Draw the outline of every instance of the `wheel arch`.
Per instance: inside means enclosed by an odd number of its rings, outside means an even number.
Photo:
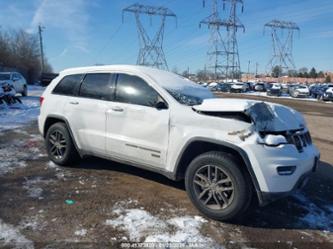
[[[48,115],[45,121],[43,129],[43,135],[45,139],[46,137],[46,135],[49,128],[54,124],[60,122],[65,124],[69,132],[72,139],[74,145],[77,151],[81,157],[83,156],[81,151],[78,146],[71,128],[68,121],[65,117],[58,115]]]
[[[233,144],[224,141],[220,141],[212,139],[199,137],[197,138],[193,138],[188,141],[180,152],[175,165],[175,169],[173,174],[175,180],[180,180],[184,179],[185,173],[188,166],[193,159],[197,156],[203,153],[210,151],[219,151],[228,153],[241,163],[243,169],[250,176],[251,182],[258,198],[260,204],[264,202],[262,196],[258,181],[253,170],[251,163],[245,151],[239,147]]]

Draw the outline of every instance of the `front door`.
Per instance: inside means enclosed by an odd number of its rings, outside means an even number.
[[[107,152],[112,156],[119,157],[126,161],[133,162],[155,167],[163,167],[166,161],[169,133],[169,110],[166,108],[157,109],[155,106],[158,101],[163,101],[159,94],[146,82],[142,79],[136,76],[125,74],[119,74],[117,78],[115,100],[114,102],[110,102],[107,112]]]

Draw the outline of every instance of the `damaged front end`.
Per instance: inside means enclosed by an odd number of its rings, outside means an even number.
[[[284,144],[294,144],[300,152],[303,147],[312,143],[310,135],[308,131],[306,131],[305,122],[301,114],[294,110],[285,106],[276,104],[257,101],[237,99],[210,99],[205,101],[200,105],[192,107],[196,111],[201,114],[217,117],[231,119],[254,124],[247,129],[237,131],[230,131],[228,134],[232,136],[238,136],[243,142],[255,132],[259,134],[257,141],[260,144],[264,144],[268,146],[278,146]]]

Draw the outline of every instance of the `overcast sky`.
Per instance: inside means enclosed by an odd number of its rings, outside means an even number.
[[[71,67],[99,64],[136,64],[139,46],[134,17],[129,14],[125,15],[125,20],[122,24],[122,9],[139,0],[39,0],[0,0],[0,23],[2,30],[21,28],[32,33],[36,33],[38,24],[42,23],[46,28],[44,33],[45,53],[56,72]],[[264,36],[263,25],[273,19],[279,19],[296,22],[301,28],[300,35],[295,35],[294,50],[294,55],[297,68],[314,66],[319,69],[333,71],[333,0],[244,0],[245,6],[244,13],[239,13],[239,17],[246,28],[246,33],[239,32],[238,37],[240,58],[243,71],[247,71],[248,60],[251,60],[251,71],[255,71],[255,63],[259,62],[259,70],[263,73],[271,55],[271,41],[268,31]],[[208,49],[209,31],[206,27],[199,28],[199,21],[209,15],[210,7],[210,1],[206,0],[206,8],[203,9],[202,0],[141,0],[140,3],[167,6],[178,15],[178,27],[172,18],[167,21],[164,45],[165,53],[170,69],[177,67],[179,71],[183,71],[189,66],[193,72],[201,68],[209,61],[206,55]],[[151,26],[146,18],[145,22],[151,33],[158,27],[159,19],[152,19]],[[221,15],[227,17],[227,12],[220,7]]]

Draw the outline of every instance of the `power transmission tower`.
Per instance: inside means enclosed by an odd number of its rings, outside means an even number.
[[[239,29],[242,29],[244,33],[245,31],[245,27],[241,22],[237,15],[237,7],[239,3],[241,6],[241,12],[245,11],[244,10],[244,4],[243,0],[223,0],[224,6],[226,3],[230,3],[230,10],[229,17],[227,23],[228,23],[226,27],[227,29],[228,37],[227,35],[228,53],[228,69],[229,75],[228,75],[232,80],[235,79],[239,79],[241,76],[241,72],[239,52],[238,48],[237,33]]]
[[[45,64],[44,55],[44,51],[43,40],[42,33],[45,28],[46,27],[44,27],[40,25],[38,27],[39,38],[40,44],[41,61],[41,70],[42,74],[44,72]]]
[[[231,2],[230,14],[227,19],[222,19],[220,16],[218,9],[219,9],[218,0],[212,0],[212,14],[200,22],[200,28],[202,24],[203,25],[207,25],[210,30],[211,28],[211,34],[210,41],[211,47],[208,53],[210,57],[210,68],[214,69],[215,78],[221,77],[226,78],[231,77],[232,79],[240,77],[240,62],[239,58],[237,38],[236,33],[241,27],[245,32],[245,27],[239,20],[237,16],[237,4],[243,4],[243,0],[222,0],[224,10],[227,2]],[[225,39],[223,39],[220,31],[223,26],[227,31],[227,35]],[[204,0],[204,7],[206,1]]]
[[[228,57],[226,44],[223,39],[220,31],[221,27],[225,26],[226,22],[221,19],[218,9],[218,0],[212,0],[212,14],[201,21],[199,25],[200,27],[203,25],[207,25],[210,30],[210,38],[209,42],[211,46],[207,54],[209,58],[208,68],[213,69],[215,79],[226,78],[228,69],[227,64],[227,57]],[[203,2],[204,8],[206,4],[205,0]]]
[[[123,19],[125,12],[129,12],[134,14],[136,19],[137,28],[140,45],[139,56],[138,54],[137,65],[144,65],[168,70],[168,66],[163,49],[163,44],[165,27],[166,17],[172,17],[176,18],[176,15],[169,9],[164,7],[160,7],[143,5],[137,3],[123,9]],[[143,24],[140,17],[142,15],[147,15],[151,18],[154,16],[159,16],[161,19],[160,25],[155,35],[151,37],[148,33]]]
[[[291,69],[295,69],[296,67],[294,62],[293,53],[293,42],[294,34],[296,31],[300,32],[300,28],[298,27],[296,23],[276,20],[272,20],[264,25],[264,31],[270,28],[273,47],[273,55],[267,66],[268,69],[272,71],[274,67],[279,66],[283,71],[287,71]],[[284,31],[288,34],[285,36]]]

